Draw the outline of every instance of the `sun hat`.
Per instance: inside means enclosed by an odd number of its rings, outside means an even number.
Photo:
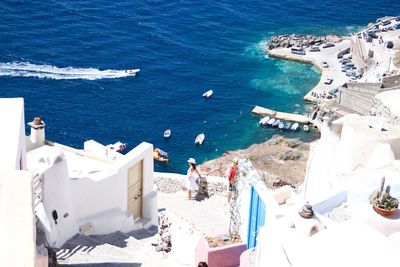
[[[236,157],[232,159],[232,161],[234,164],[238,164],[239,159]]]
[[[196,164],[196,160],[193,158],[189,158],[187,162],[189,163]]]

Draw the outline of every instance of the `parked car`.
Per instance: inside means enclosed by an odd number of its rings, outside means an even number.
[[[386,26],[392,23],[388,20],[384,20],[386,21],[382,21],[381,24],[382,26]]]
[[[378,35],[373,31],[368,31],[368,33],[367,33],[369,37],[374,38],[374,39],[378,38]]]
[[[327,48],[336,46],[335,45],[335,44],[328,42],[329,43],[325,43],[322,47],[323,48]]]
[[[321,64],[323,68],[329,68],[329,64],[325,61],[322,61]]]
[[[395,21],[400,21],[400,16],[397,16],[395,19]]]
[[[400,23],[398,23],[394,25],[393,28],[396,29],[400,29]]]
[[[353,70],[347,70],[346,72],[346,76],[351,77],[352,76],[356,76],[356,72]]]
[[[393,41],[388,41],[386,44],[386,48],[391,49],[395,46],[394,45]]]
[[[309,51],[312,52],[319,52],[320,50],[321,49],[317,46],[312,46]]]
[[[327,78],[324,80],[324,84],[330,85],[333,81],[333,79],[331,78]]]

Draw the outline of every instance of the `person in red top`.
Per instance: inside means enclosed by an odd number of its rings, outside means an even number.
[[[232,192],[234,190],[233,186],[235,182],[237,172],[238,164],[238,158],[235,157],[232,161],[232,164],[229,170],[228,176],[229,184],[228,201],[229,204],[231,202]]]

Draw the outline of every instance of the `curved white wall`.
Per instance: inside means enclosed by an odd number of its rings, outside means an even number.
[[[339,174],[353,171],[357,167],[371,162],[370,159],[372,155],[375,159],[377,157],[376,153],[383,153],[381,157],[390,158],[392,154],[396,160],[400,158],[400,128],[388,125],[383,118],[373,117],[354,117],[344,123],[338,147],[335,161],[336,163],[336,173]],[[390,149],[380,149],[381,145],[385,144],[389,144]],[[386,131],[378,130],[382,126]]]

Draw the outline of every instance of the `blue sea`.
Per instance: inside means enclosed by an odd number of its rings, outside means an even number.
[[[2,0],[0,4],[0,97],[23,97],[25,101],[25,120],[30,121],[39,114],[46,123],[46,139],[83,149],[83,142],[91,138],[106,145],[120,140],[127,143],[129,151],[144,140],[170,153],[169,164],[154,164],[157,171],[184,172],[187,158],[194,157],[200,162],[218,157],[226,151],[245,148],[254,143],[260,143],[278,133],[307,140],[313,139],[312,134],[282,132],[258,126],[258,117],[251,115],[250,110],[255,105],[291,112],[303,112],[307,109],[302,99],[305,93],[319,82],[319,73],[313,66],[271,59],[264,55],[262,47],[271,35],[291,33],[312,34],[347,34],[353,32],[382,16],[400,14],[399,1],[333,1],[301,0],[239,1],[190,1],[76,0],[42,1]],[[194,139],[202,131],[207,136],[201,147],[194,146]],[[214,89],[214,95],[205,101],[201,95],[209,89]],[[134,78],[124,71],[138,68],[142,71]],[[163,131],[168,128],[173,129],[170,140],[163,139]]]

